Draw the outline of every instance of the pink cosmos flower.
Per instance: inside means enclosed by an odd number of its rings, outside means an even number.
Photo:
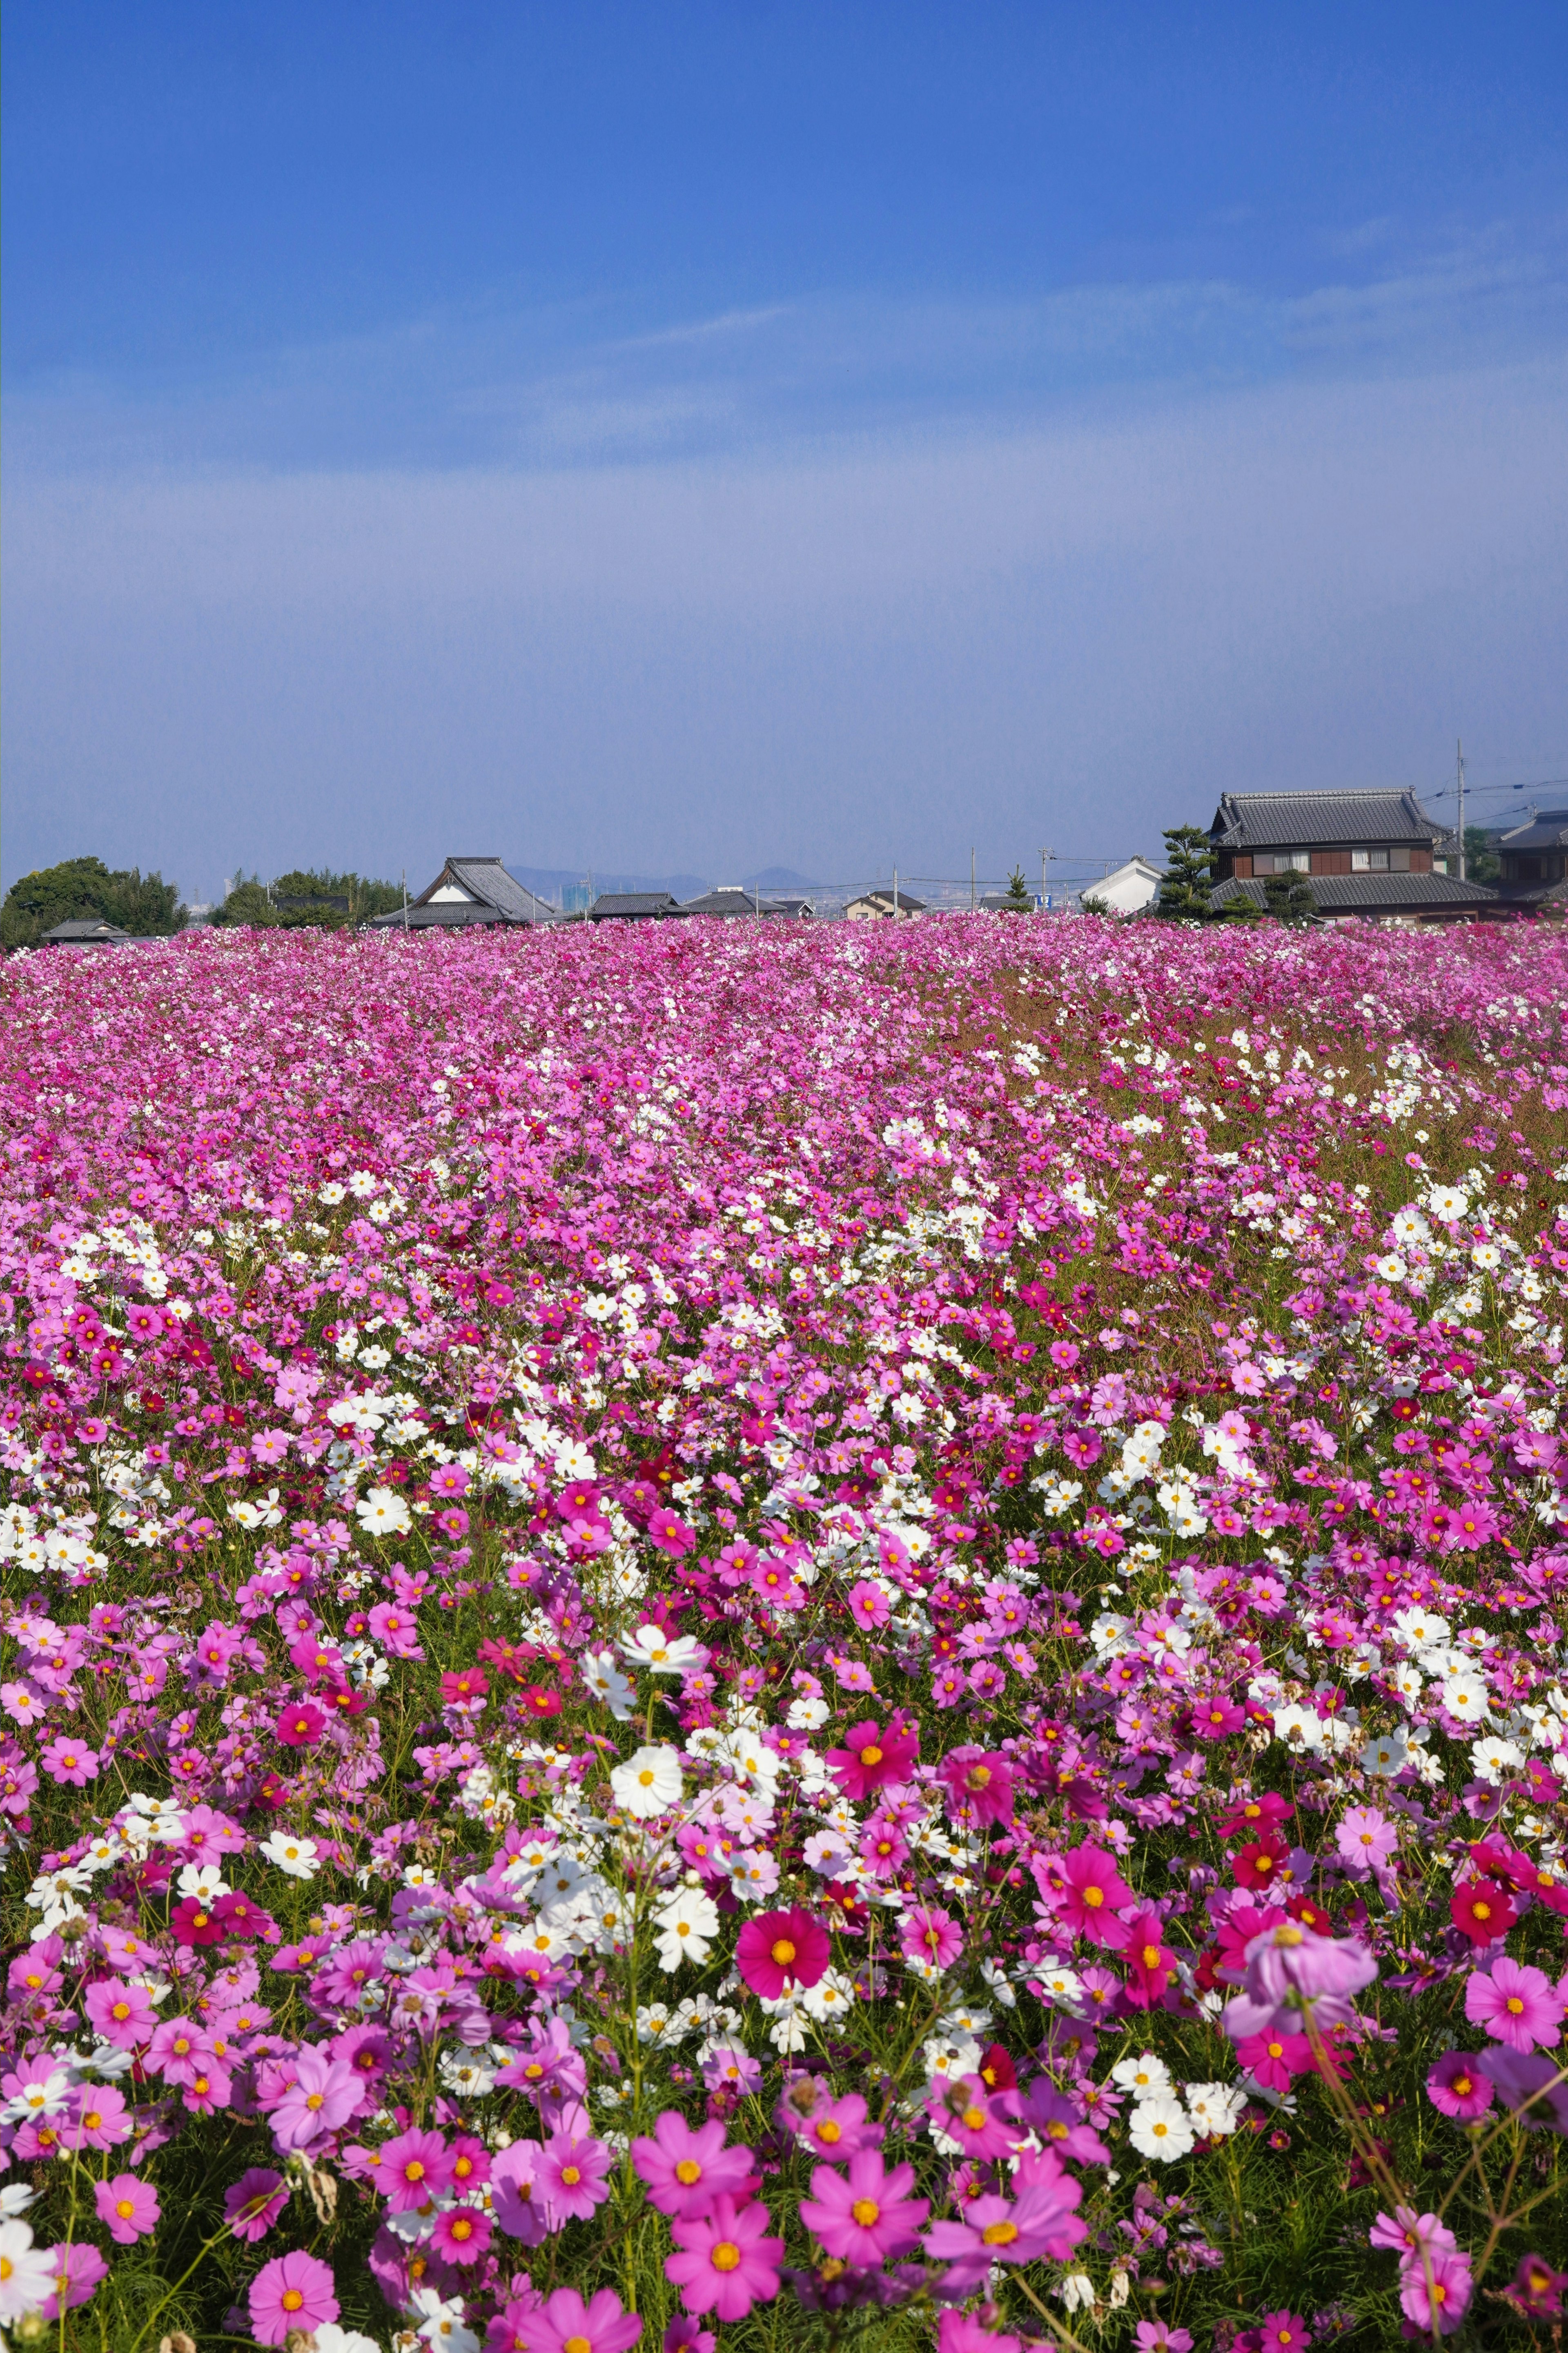
[[[1465,2017],[1497,2041],[1520,2052],[1554,2045],[1559,2042],[1563,1999],[1543,1972],[1531,1965],[1521,1965],[1504,1956],[1493,1962],[1489,1972],[1473,1971],[1466,1986]]]
[[[552,2294],[542,2307],[528,2314],[525,2323],[529,2353],[626,2353],[641,2340],[644,2325],[640,2315],[626,2312],[614,2291],[601,2288],[586,2305],[575,2291],[565,2287]]]
[[[695,1532],[675,1514],[661,1508],[649,1514],[647,1530],[649,1541],[661,1550],[674,1557],[682,1557],[691,1553],[697,1545]]]
[[[69,2122],[60,2136],[65,2147],[79,2149],[84,2147],[104,2151],[131,2138],[133,2125],[123,2096],[111,2085],[88,2084],[79,2086],[71,2094]]]
[[[928,2258],[947,2263],[945,2288],[965,2295],[984,2284],[994,2263],[1025,2263],[1043,2259],[1064,2262],[1088,2228],[1073,2212],[1081,2199],[1081,2186],[1066,2174],[1054,2150],[1024,2160],[1015,2177],[1016,2200],[987,2195],[966,2204],[962,2220],[934,2222],[926,2232],[923,2245]]]
[[[1426,2084],[1428,2097],[1440,2113],[1468,2124],[1489,2111],[1494,2097],[1494,2083],[1473,2054],[1456,2051],[1444,2053],[1428,2073]]]
[[[269,2110],[275,2147],[281,2152],[305,2147],[349,2120],[361,2107],[365,2088],[362,2078],[352,2066],[310,2045],[301,2045],[289,2063],[293,2080],[281,2099]]]
[[[107,2276],[109,2267],[98,2249],[89,2242],[61,2243],[47,2251],[53,2273],[53,2287],[39,2308],[47,2319],[59,2319],[65,2310],[75,2308],[89,2301],[101,2281]]]
[[[247,2297],[253,2333],[258,2345],[282,2347],[290,2334],[311,2335],[317,2328],[338,2318],[340,2307],[334,2293],[331,2270],[323,2261],[302,2252],[293,2252],[269,2261],[250,2284]]]
[[[567,2131],[555,2133],[545,2142],[536,2178],[553,2226],[559,2228],[565,2219],[586,2220],[610,2196],[605,2179],[609,2169],[610,2153],[604,2144],[591,2136]]]
[[[392,2212],[414,2211],[447,2188],[451,2180],[450,2160],[446,2142],[439,2134],[417,2128],[402,2133],[382,2145],[376,2182]]]
[[[499,2229],[525,2246],[536,2247],[549,2235],[552,2225],[534,2177],[543,2152],[539,2144],[521,2139],[513,2141],[492,2159],[489,2185],[492,2209]]]
[[[774,2115],[818,2156],[838,2164],[864,2147],[880,2147],[880,2134],[868,2118],[866,2101],[859,2094],[849,2094],[837,2099],[819,2097],[807,2114],[795,2105],[795,2094],[786,2094]],[[815,2079],[804,2078],[801,2084],[812,2084]]]
[[[1335,1841],[1340,1857],[1352,1876],[1363,1877],[1371,1871],[1384,1869],[1398,1847],[1398,1827],[1374,1807],[1362,1806],[1348,1809],[1336,1828]]]
[[[939,1770],[948,1793],[949,1818],[983,1825],[1011,1820],[1014,1808],[1012,1768],[1006,1757],[973,1746],[962,1746],[948,1753]]]
[[[289,2202],[289,2190],[282,2176],[269,2168],[251,2168],[225,2192],[225,2216],[233,2235],[254,2244],[266,2235]]]
[[[848,1797],[858,1801],[879,1788],[906,1780],[918,1755],[919,1733],[896,1715],[890,1718],[885,1731],[869,1718],[851,1725],[843,1747],[826,1750],[825,1758]]]
[[[914,2179],[913,2167],[905,2163],[888,2170],[879,2151],[862,2149],[850,2158],[847,2177],[832,2167],[819,2166],[812,2172],[812,2197],[800,2201],[799,2215],[831,2256],[859,2267],[879,2265],[891,2256],[905,2253],[916,2244],[920,2227],[930,2212],[929,2201],[909,2196]]]
[[[130,1985],[117,1977],[110,1977],[88,1988],[83,2005],[89,2021],[105,2041],[121,2049],[133,2049],[152,2036],[157,2025],[156,2014],[145,1989]]]
[[[1227,2005],[1223,2018],[1233,2041],[1282,2025],[1296,2026],[1304,2009],[1310,2008],[1321,2029],[1349,2021],[1354,2014],[1351,1996],[1377,1978],[1377,1963],[1354,1938],[1340,1940],[1319,1935],[1295,1920],[1287,1920],[1251,1939],[1246,1948],[1243,1992]]]
[[[1279,2027],[1258,2034],[1243,2038],[1237,2045],[1237,2058],[1251,2073],[1258,2084],[1283,2094],[1295,2076],[1309,2070],[1312,2064],[1311,2044],[1309,2037]]]
[[[952,1966],[963,1950],[963,1928],[944,1908],[931,1905],[910,1905],[900,1926],[900,1947],[907,1957],[942,1970]]]
[[[292,1746],[309,1746],[319,1741],[324,1730],[326,1719],[321,1710],[311,1702],[301,1702],[284,1708],[275,1725],[277,1738],[283,1744]]]
[[[1053,1862],[1050,1876],[1057,1888],[1058,1916],[1075,1935],[1085,1935],[1101,1945],[1115,1942],[1114,1915],[1132,1901],[1132,1892],[1121,1878],[1110,1854],[1087,1844]]]
[[[778,2293],[784,2239],[769,2234],[767,2208],[758,2200],[738,2209],[732,2198],[720,2192],[710,2215],[674,2219],[670,2229],[679,2251],[665,2260],[665,2275],[680,2289],[687,2311],[700,2315],[713,2311],[721,2321],[740,2320],[759,2302],[771,2301]]]
[[[1162,1998],[1175,1971],[1175,1954],[1164,1944],[1162,1916],[1152,1909],[1138,1909],[1119,1922],[1116,1949],[1121,1952],[1129,1974],[1123,1991],[1125,2002],[1135,2008],[1150,2008]]]
[[[1259,2353],[1301,2353],[1312,2343],[1312,2334],[1303,2316],[1289,2310],[1280,2309],[1266,2314],[1262,2318],[1259,2334]]]
[[[778,1999],[792,1987],[810,1989],[826,1975],[831,1957],[831,1942],[825,1929],[804,1909],[793,1906],[789,1911],[762,1914],[746,1923],[736,1940],[735,1965],[751,1989],[767,1999]]]
[[[99,1752],[79,1740],[59,1736],[40,1750],[38,1761],[46,1774],[58,1785],[83,1787],[97,1777],[100,1767]]]
[[[1439,2252],[1408,2264],[1402,2273],[1400,2286],[1401,2310],[1418,2330],[1447,2337],[1458,2328],[1471,2300],[1474,2283],[1468,2256],[1456,2250]]]
[[[155,2229],[160,2218],[160,2202],[155,2189],[132,2173],[123,2173],[94,2184],[94,2196],[99,2216],[117,2243],[129,2246]]]
[[[753,2166],[752,2151],[743,2147],[726,2147],[723,2125],[711,2120],[694,2130],[677,2109],[666,2109],[657,2117],[652,2137],[640,2137],[631,2144],[632,2166],[647,2188],[650,2204],[666,2215],[684,2217],[705,2212],[718,2191],[744,2196]]]
[[[934,2126],[962,2148],[965,2159],[982,2162],[1006,2156],[1022,2137],[1009,2112],[1014,2105],[1005,2094],[993,2095],[979,2074],[970,2074],[956,2082],[948,2081],[933,2087],[926,2104]]]
[[[863,1631],[872,1631],[887,1624],[890,1614],[890,1604],[881,1587],[862,1579],[853,1587],[847,1599],[850,1613]]]
[[[1402,2265],[1419,2261],[1422,2256],[1454,2251],[1457,2245],[1454,2234],[1434,2212],[1417,2216],[1412,2209],[1398,2205],[1393,2218],[1380,2211],[1369,2232],[1369,2243],[1373,2248],[1393,2251],[1399,2256]]]
[[[493,2226],[489,2216],[477,2208],[459,2204],[437,2214],[431,2241],[444,2260],[464,2266],[478,2262],[489,2252]]]
[[[1021,2353],[1021,2340],[1014,2333],[986,2328],[979,2318],[948,2308],[942,2312],[938,2322],[937,2353]]]

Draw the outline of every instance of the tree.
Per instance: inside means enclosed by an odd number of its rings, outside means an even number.
[[[1016,866],[1009,878],[1007,893],[1003,902],[1002,912],[1028,913],[1034,911],[1034,902],[1022,867]]]
[[[340,873],[324,870],[290,870],[266,885],[256,876],[238,875],[213,922],[228,927],[340,929],[399,907],[404,900],[402,884],[383,881],[371,881],[352,871]]]
[[[1305,876],[1296,869],[1269,875],[1263,881],[1266,910],[1269,916],[1289,923],[1315,920],[1318,912],[1316,901]]]
[[[0,907],[0,944],[7,948],[31,945],[60,922],[72,919],[106,919],[133,936],[170,936],[179,930],[185,916],[176,885],[165,882],[158,871],[143,876],[139,868],[111,871],[97,856],[74,859],[19,878]]]
[[[1496,836],[1484,828],[1467,825],[1464,834],[1467,880],[1479,882],[1495,882],[1501,878],[1501,866],[1496,845]],[[1450,871],[1457,872],[1458,865],[1455,860]]]
[[[1158,914],[1175,919],[1202,920],[1209,915],[1215,853],[1209,836],[1198,827],[1188,825],[1163,831],[1166,868],[1156,907]]]
[[[1081,894],[1079,904],[1081,913],[1098,916],[1110,916],[1113,912],[1110,902],[1100,894],[1091,892]]]

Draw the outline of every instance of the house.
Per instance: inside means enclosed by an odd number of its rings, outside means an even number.
[[[1503,832],[1494,844],[1501,867],[1500,896],[1513,906],[1568,906],[1568,808],[1538,810],[1529,823]]]
[[[684,919],[689,912],[667,891],[600,894],[588,912],[593,922]]]
[[[694,901],[684,902],[686,914],[714,916],[723,919],[770,917],[782,916],[791,912],[791,908],[737,886],[720,886]],[[797,902],[793,904],[797,907],[805,903]]]
[[[1463,919],[1496,908],[1498,893],[1488,885],[1458,881],[1456,836],[1429,816],[1409,789],[1369,789],[1225,794],[1208,832],[1215,860],[1212,905],[1240,896],[1266,907],[1265,879],[1293,871],[1304,875],[1320,914],[1331,920],[1354,915],[1407,921]]]
[[[489,925],[534,925],[560,922],[560,913],[513,879],[499,858],[448,858],[437,879],[404,908],[370,919],[367,928],[424,930]]]
[[[1082,887],[1079,899],[1091,897],[1119,914],[1137,913],[1152,906],[1158,897],[1165,871],[1138,854],[1096,882]]]
[[[132,944],[132,935],[104,917],[63,920],[40,936],[39,944],[113,946]]]
[[[895,885],[888,888],[877,887],[865,892],[848,901],[845,912],[849,921],[910,919],[926,912],[925,902],[912,896],[907,892]]]

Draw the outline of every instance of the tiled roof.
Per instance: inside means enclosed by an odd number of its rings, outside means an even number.
[[[590,912],[593,920],[684,917],[689,912],[668,891],[602,894],[595,900]]]
[[[1209,832],[1217,848],[1241,850],[1347,845],[1359,842],[1428,844],[1445,839],[1445,828],[1424,810],[1412,791],[1375,789],[1370,790],[1224,794]]]
[[[1411,910],[1437,905],[1454,907],[1490,905],[1499,902],[1499,892],[1491,886],[1440,873],[1388,872],[1348,875],[1300,875],[1322,913],[1343,913]],[[1215,886],[1210,903],[1217,906],[1240,895],[1262,910],[1268,906],[1265,881],[1257,878],[1231,878]]]
[[[1497,839],[1496,847],[1510,849],[1531,849],[1544,848],[1568,847],[1568,809],[1539,810],[1529,824],[1504,833]]]
[[[711,915],[727,918],[778,915],[785,911],[769,899],[759,898],[740,886],[721,886],[693,901],[685,902],[685,913],[695,915]]]
[[[122,928],[105,918],[66,919],[41,935],[44,942],[58,944],[118,944],[126,942],[130,936]]]
[[[852,906],[869,904],[887,907],[890,912],[894,902],[894,894],[891,886],[879,886],[858,892],[848,903]],[[900,887],[896,897],[900,912],[926,912],[926,903]]]
[[[493,906],[479,902],[439,901],[418,905],[411,902],[406,910],[397,909],[370,919],[366,928],[420,930],[502,925],[517,920]]]
[[[519,882],[508,871],[499,858],[447,858],[446,870],[456,881],[510,920],[529,923],[550,919],[556,912]]]

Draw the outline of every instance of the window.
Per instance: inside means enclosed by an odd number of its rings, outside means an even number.
[[[1353,849],[1352,852],[1352,872],[1386,871],[1390,863],[1390,851],[1385,848],[1373,849]]]
[[[1291,849],[1254,854],[1253,870],[1256,876],[1292,871],[1310,872],[1310,855],[1306,849]]]

